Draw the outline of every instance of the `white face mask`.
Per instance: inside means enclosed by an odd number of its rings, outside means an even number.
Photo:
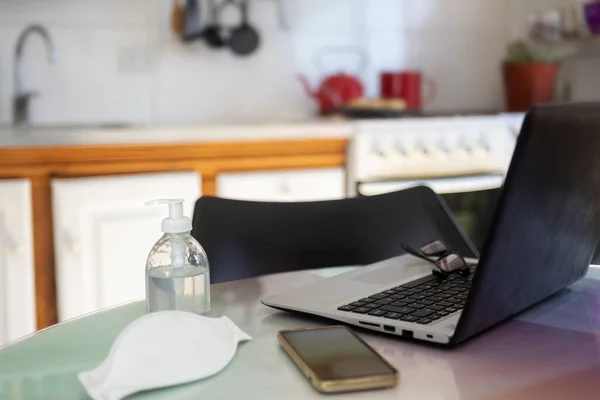
[[[232,359],[236,351],[238,342],[251,340],[250,336],[241,331],[229,318],[223,317],[216,319],[204,317],[190,313],[175,311],[150,313],[133,322],[122,331],[115,341],[108,356],[96,369],[80,373],[78,377],[88,393],[95,400],[118,400],[136,392],[187,383],[208,377],[221,371]]]

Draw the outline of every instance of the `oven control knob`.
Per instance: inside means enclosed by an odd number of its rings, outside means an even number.
[[[482,136],[479,140],[479,147],[484,151],[487,153],[491,153],[491,145],[489,141],[486,137]]]
[[[445,154],[449,154],[450,152],[450,148],[448,144],[445,140],[441,139],[440,139],[437,146],[440,151]]]
[[[385,156],[384,152],[382,148],[378,143],[374,142],[371,148],[371,152],[376,156],[382,158]]]
[[[472,153],[473,149],[472,147],[465,138],[461,138],[458,142],[458,147],[463,150],[467,153]]]
[[[422,142],[420,141],[416,143],[416,149],[425,155],[429,155],[429,150],[427,146]]]
[[[396,141],[394,145],[394,147],[396,151],[400,156],[405,157],[407,156],[407,150],[402,141]]]

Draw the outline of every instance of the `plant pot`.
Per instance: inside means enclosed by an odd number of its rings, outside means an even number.
[[[555,86],[558,73],[558,64],[553,63],[533,62],[527,62],[523,63],[504,63],[503,70],[508,112],[521,112],[526,111],[532,106],[536,104],[552,102],[555,94]]]

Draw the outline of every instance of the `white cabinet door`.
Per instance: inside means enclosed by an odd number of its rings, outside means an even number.
[[[30,182],[26,180],[0,180],[0,345],[35,331],[35,300],[32,229],[31,198]]]
[[[144,201],[159,198],[183,198],[186,215],[191,217],[195,201],[200,196],[201,180],[199,175],[193,172],[145,174],[110,177],[66,179],[53,181],[53,212],[59,321],[103,308],[145,297],[145,262],[151,248],[161,235],[161,220],[168,215],[167,206],[145,207]]]
[[[243,200],[266,201],[313,201],[337,199],[345,197],[345,175],[343,169],[339,168],[316,169],[238,173],[224,173],[217,176],[217,196]]]

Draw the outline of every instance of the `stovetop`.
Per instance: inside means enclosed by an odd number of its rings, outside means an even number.
[[[496,173],[504,173],[508,168],[523,116],[519,114],[501,114],[489,116],[466,116],[456,115],[445,117],[412,118],[391,120],[361,121],[356,122],[356,132],[349,150],[349,172],[355,181],[361,181],[381,179],[425,177],[439,177]]]

